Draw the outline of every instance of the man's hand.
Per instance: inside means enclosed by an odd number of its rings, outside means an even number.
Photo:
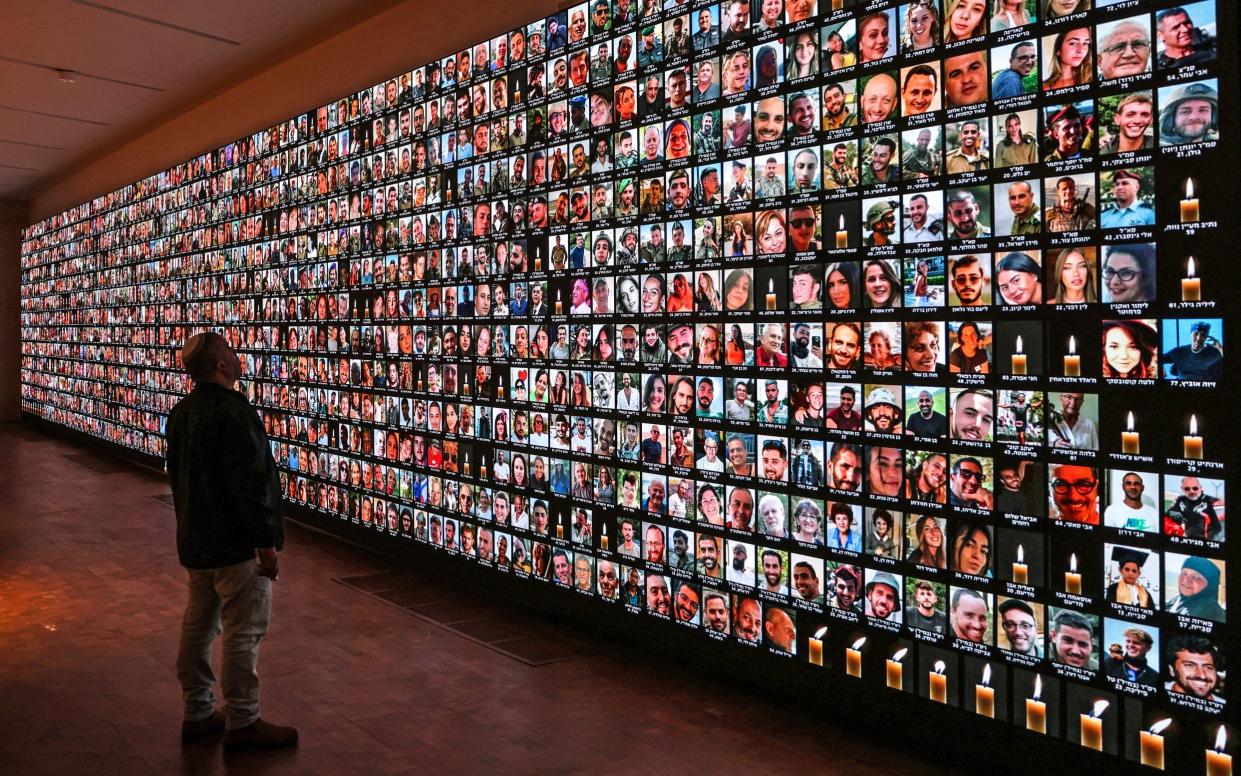
[[[278,579],[278,558],[276,549],[274,547],[256,548],[258,567],[258,574],[273,580]]]

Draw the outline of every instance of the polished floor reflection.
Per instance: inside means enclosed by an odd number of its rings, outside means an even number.
[[[300,727],[302,744],[294,751],[225,758],[218,742],[182,748],[179,742],[180,706],[173,662],[185,587],[175,554],[173,509],[155,499],[169,490],[160,476],[144,470],[105,465],[87,451],[11,423],[0,429],[0,671],[0,771],[13,774],[208,774],[219,773],[306,774],[623,773],[627,774],[764,773],[918,774],[930,772],[913,757],[851,738],[792,709],[727,688],[727,682],[687,677],[678,668],[600,644],[596,653],[533,668],[331,580],[391,569],[385,560],[310,531],[291,525],[276,592],[272,630],[261,657],[264,717]]]

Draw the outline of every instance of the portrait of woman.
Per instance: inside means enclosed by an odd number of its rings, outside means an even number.
[[[635,315],[639,313],[640,307],[641,294],[637,277],[625,275],[620,277],[617,284],[617,311],[622,314],[629,315]]]
[[[866,548],[870,554],[880,557],[896,558],[898,547],[897,541],[898,537],[895,532],[893,515],[885,509],[876,509],[871,517],[870,528],[866,536]]]
[[[856,301],[859,293],[859,274],[857,265],[851,262],[838,262],[827,265],[825,278],[826,284],[826,297],[829,307],[835,310],[852,309],[857,307]]]
[[[918,321],[904,323],[904,362],[906,370],[917,372],[937,372],[941,367],[941,323],[934,321]]]
[[[787,243],[787,229],[783,210],[764,210],[758,214],[755,223],[755,232],[758,238],[759,253],[765,255],[785,253]]]
[[[653,413],[663,413],[665,409],[666,395],[666,383],[664,377],[659,373],[648,375],[643,390],[643,405],[646,412]]]
[[[1093,303],[1099,300],[1092,266],[1083,250],[1072,248],[1061,251],[1055,262],[1053,277],[1056,285],[1054,304],[1074,304]]]
[[[1107,303],[1126,304],[1154,301],[1156,296],[1155,255],[1153,245],[1139,243],[1110,246],[1107,250],[1101,273],[1101,284],[1103,292],[1103,301]]]
[[[1050,21],[1071,15],[1091,9],[1091,0],[1042,0],[1042,16],[1045,21]]]
[[[995,277],[996,287],[999,292],[1004,304],[1014,306],[1042,304],[1043,298],[1042,284],[1040,279],[1041,269],[1036,261],[1026,253],[1014,252],[1007,255],[996,264]]]
[[[902,7],[903,25],[900,44],[902,53],[916,52],[932,48],[939,43],[940,35],[939,9],[937,0],[913,0]]]
[[[816,75],[818,71],[818,46],[817,33],[813,31],[803,31],[793,36],[787,44],[786,71],[786,77],[790,80]]]
[[[892,339],[887,329],[875,326],[868,332],[865,356],[865,364],[868,369],[883,371],[900,368],[900,357],[893,345]]]
[[[672,289],[667,298],[667,312],[690,312],[694,310],[693,301],[694,297],[689,285],[688,279],[685,273],[679,272],[672,277]]]
[[[844,36],[837,30],[832,30],[827,33],[823,43],[824,70],[831,72],[855,65],[857,61],[857,56],[855,52],[848,49]],[[848,22],[840,28],[847,29],[853,22]]]
[[[882,59],[888,52],[890,43],[889,16],[885,11],[864,15],[859,22],[858,29],[858,50],[861,62],[865,63]]]
[[[754,55],[754,69],[755,73],[754,88],[760,88],[776,85],[780,82],[780,53],[775,45],[762,45]]]
[[[701,521],[711,525],[724,526],[724,518],[721,506],[720,492],[715,485],[708,484],[699,485],[697,496],[697,515]]]
[[[886,309],[898,306],[900,295],[901,285],[893,262],[882,259],[873,259],[865,263],[863,270],[863,279],[867,302],[867,307],[871,309]]]
[[[1035,15],[1027,8],[1028,0],[993,0],[990,28],[993,33],[1026,25],[1036,21]]]
[[[986,33],[988,28],[988,11],[987,0],[948,0],[945,13],[944,43],[950,43],[969,39]]]
[[[743,365],[749,363],[752,355],[749,344],[745,340],[741,325],[732,323],[726,347],[726,362],[730,365]]]
[[[730,311],[737,310],[753,310],[751,269],[733,269],[726,277],[724,295],[725,309]]]
[[[1092,81],[1094,74],[1093,51],[1091,43],[1092,36],[1089,28],[1081,27],[1061,31],[1054,39],[1049,56],[1044,57],[1048,76],[1042,83],[1042,89],[1046,91],[1084,84]]]
[[[721,295],[716,286],[718,276],[710,272],[704,271],[698,273],[694,296],[694,303],[700,311],[711,312],[719,312],[721,308]]]
[[[906,557],[906,561],[920,565],[942,569],[947,568],[947,559],[943,544],[943,530],[938,519],[930,515],[923,515],[915,524],[916,545]]]
[[[1157,335],[1154,323],[1139,319],[1105,321],[1103,325],[1102,343],[1103,349],[1103,378],[1152,379],[1158,377],[1157,352]]]
[[[989,527],[978,523],[968,522],[956,527],[952,544],[952,568],[957,571],[976,576],[991,577],[991,535]]]
[[[663,312],[666,291],[664,279],[659,274],[648,274],[643,281],[641,295],[641,312],[645,314],[653,314]]]

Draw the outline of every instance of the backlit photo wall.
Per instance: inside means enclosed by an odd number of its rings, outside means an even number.
[[[1230,164],[1237,72],[1222,73],[1217,39],[1237,18],[1222,1],[1003,0],[642,2],[594,0],[433,60],[28,227],[23,246],[23,407],[27,413],[153,456],[163,456],[166,413],[190,387],[176,359],[185,337],[204,328],[222,331],[243,359],[241,389],[263,417],[288,501],[387,537],[394,547],[429,546],[519,585],[552,585],[625,615],[700,632],[704,650],[747,649],[755,659],[800,662],[941,706],[1148,765],[1218,773],[1234,748],[1225,724],[1229,627],[1225,456],[1236,420],[1221,401],[1230,324],[1221,303],[1231,282],[1220,166]]]

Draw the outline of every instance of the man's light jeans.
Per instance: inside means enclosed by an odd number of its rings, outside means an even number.
[[[187,569],[188,599],[182,625],[177,671],[183,692],[185,721],[204,720],[214,712],[214,674],[211,662],[212,643],[218,634],[223,633],[221,684],[226,706],[226,727],[231,730],[248,726],[259,718],[259,682],[256,668],[260,641],[267,632],[271,605],[271,579],[258,575],[256,560],[249,561],[221,568],[204,570]]]

